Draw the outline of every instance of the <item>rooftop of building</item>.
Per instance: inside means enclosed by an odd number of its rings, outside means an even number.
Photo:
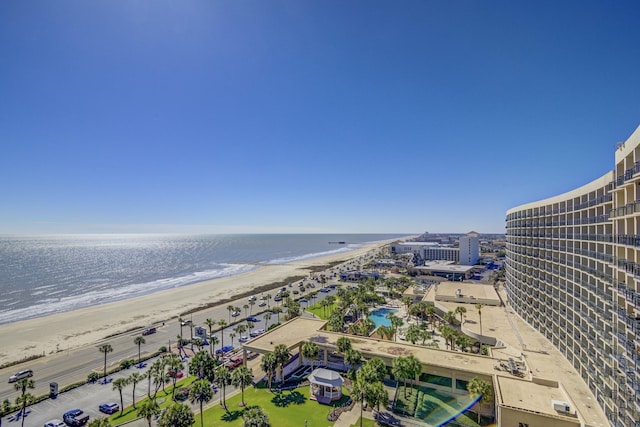
[[[462,273],[466,273],[474,269],[476,267],[472,265],[464,265],[456,264],[452,261],[434,260],[436,261],[429,261],[425,262],[422,266],[418,266],[414,267],[415,269],[430,270],[442,272]]]
[[[575,407],[568,395],[561,389],[555,381],[551,381],[547,384],[543,384],[535,382],[519,379],[501,376],[497,376],[496,379],[498,392],[496,397],[498,404],[503,404],[511,407],[527,411],[532,411],[550,416],[568,420],[578,420],[574,415],[567,415],[553,409],[553,401],[566,402],[570,404],[570,413],[575,414]]]
[[[435,296],[437,301],[441,298],[452,299],[458,298],[457,291],[460,290],[460,296],[466,299],[486,301],[492,301],[496,305],[500,305],[500,298],[493,285],[479,282],[453,282],[445,281],[438,284]]]

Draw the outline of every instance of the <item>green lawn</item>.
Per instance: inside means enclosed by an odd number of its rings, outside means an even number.
[[[245,401],[248,406],[260,406],[268,416],[272,426],[299,427],[305,425],[305,419],[307,427],[319,427],[332,426],[334,423],[327,420],[327,416],[332,409],[332,407],[309,400],[309,387],[305,386],[296,389],[279,393],[271,392],[264,388],[249,388],[245,390]],[[239,427],[243,425],[242,414],[244,408],[240,407],[241,399],[241,394],[239,393],[227,399],[228,412],[219,406],[219,394],[214,397],[216,404],[204,412],[204,426],[214,425],[219,426]],[[200,416],[196,414],[196,427],[200,426]],[[343,389],[343,393],[347,393],[347,389]]]
[[[337,306],[337,300],[333,304],[325,307],[321,307],[319,303],[313,305],[307,308],[306,307],[306,311],[313,313],[317,317],[323,320],[329,320],[330,315]]]
[[[365,427],[374,427],[376,424],[375,420],[370,419],[362,417],[362,426]],[[356,423],[351,425],[350,427],[360,427],[360,418]]]

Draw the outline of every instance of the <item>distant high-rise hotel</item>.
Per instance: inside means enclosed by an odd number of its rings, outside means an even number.
[[[584,186],[560,195],[510,209],[506,218],[507,251],[506,266],[506,289],[509,303],[519,315],[548,338],[573,365],[592,391],[613,426],[640,426],[640,126],[627,141],[616,148],[614,169]]]
[[[463,265],[473,265],[479,260],[479,235],[473,231],[467,234],[459,237],[459,245],[456,247],[449,245],[443,245],[431,242],[414,242],[396,243],[391,245],[391,252],[396,254],[411,253],[419,256],[424,260],[443,260],[457,262]]]

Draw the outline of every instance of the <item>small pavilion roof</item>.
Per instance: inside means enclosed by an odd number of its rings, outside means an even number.
[[[313,384],[318,384],[324,386],[337,387],[341,387],[343,383],[343,379],[339,373],[334,371],[322,368],[317,368],[308,377],[309,381]]]

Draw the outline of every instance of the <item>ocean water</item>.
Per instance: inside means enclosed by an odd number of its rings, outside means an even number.
[[[398,238],[404,235],[388,234],[323,234],[189,235],[173,235],[128,234],[116,235],[0,236],[0,324],[13,322],[135,297],[215,278],[239,274],[257,268],[256,263],[284,263],[353,250],[366,243]],[[348,242],[342,245],[328,243],[339,241]]]

